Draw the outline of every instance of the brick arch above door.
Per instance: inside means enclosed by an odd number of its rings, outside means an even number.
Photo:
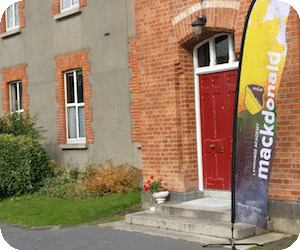
[[[191,6],[176,16],[172,19],[172,23],[174,28],[174,32],[177,40],[180,45],[189,49],[193,47],[199,42],[194,36],[194,32],[191,24],[196,20],[197,16],[202,17],[200,16],[205,15],[207,19],[207,22],[203,30],[203,33],[199,39],[203,40],[217,33],[226,32],[231,32],[235,31],[236,27],[238,14],[240,5],[238,1],[222,1],[209,1],[201,2],[197,4]]]

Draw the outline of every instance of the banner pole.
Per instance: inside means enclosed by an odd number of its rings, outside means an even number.
[[[235,100],[234,121],[233,127],[232,158],[232,166],[231,187],[231,239],[230,243],[231,243],[232,250],[236,250],[234,242],[234,226],[236,218],[235,193],[236,182],[235,178],[236,172],[236,152],[237,144],[236,146],[237,138],[237,120],[238,106],[239,94],[240,78],[241,74],[242,62],[244,47],[246,37],[246,33],[252,9],[253,9],[254,5],[256,2],[256,0],[253,0],[251,3],[248,11],[247,14],[243,31],[243,35],[242,37],[240,54],[239,59],[239,65],[237,79],[236,87]]]

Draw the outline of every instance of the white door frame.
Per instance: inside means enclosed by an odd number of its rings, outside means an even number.
[[[233,34],[224,33],[220,33],[209,38],[195,46],[193,50],[194,72],[194,80],[195,100],[196,122],[196,127],[197,149],[198,171],[199,190],[204,192],[203,173],[203,164],[202,151],[201,128],[201,120],[200,107],[199,84],[199,75],[206,74],[222,72],[232,70],[238,69],[239,62],[235,60],[234,38]],[[229,62],[227,63],[217,65],[216,62],[215,42],[215,38],[226,34],[229,38],[229,44],[228,42],[229,50]],[[197,53],[197,49],[207,42],[209,42],[210,65],[203,67],[199,68],[198,65]]]

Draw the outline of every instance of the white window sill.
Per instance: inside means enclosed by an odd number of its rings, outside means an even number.
[[[21,29],[20,27],[16,27],[16,28],[9,30],[4,33],[0,34],[0,37],[3,38],[17,34],[21,33]]]
[[[88,149],[88,145],[85,143],[75,143],[77,144],[73,143],[75,144],[60,144],[59,147],[63,150],[84,150]]]
[[[66,11],[64,11],[58,14],[53,17],[54,20],[59,20],[73,15],[81,13],[81,10],[79,6],[77,6],[75,7],[70,9]]]

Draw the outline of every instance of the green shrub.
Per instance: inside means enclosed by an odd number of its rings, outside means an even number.
[[[16,113],[15,111],[7,114],[1,118],[0,119],[0,134],[12,134],[16,136],[21,135],[26,135],[34,139],[38,140],[43,139],[42,133],[43,133],[47,130],[44,130],[40,127],[36,127],[36,124],[37,116],[31,117],[29,113],[29,111],[25,114]]]
[[[64,170],[61,166],[56,163],[55,160],[50,160],[50,165],[51,171],[52,171],[54,176],[59,176],[63,174]]]
[[[80,181],[86,176],[85,171],[81,169],[77,166],[70,164],[66,167],[59,166],[54,160],[50,160],[50,165],[54,174],[54,177],[46,179],[45,184],[39,191],[40,194],[52,197],[64,198],[77,199],[82,199],[94,197],[94,196],[90,194],[88,188]]]
[[[47,179],[44,186],[40,189],[39,194],[61,198],[80,199],[84,199],[102,196],[112,193],[119,193],[128,191],[137,190],[141,172],[142,171],[126,164],[124,165],[116,166],[110,161],[107,168],[102,165],[96,166],[90,165],[84,169],[80,169],[76,166],[68,165],[70,166],[64,168],[59,166],[53,161],[51,161],[51,166],[55,176]]]
[[[67,198],[69,189],[69,186],[75,181],[65,179],[58,176],[51,178],[47,178],[45,181],[45,185],[40,189],[39,193],[42,195],[51,196],[49,197]]]
[[[95,198],[96,196],[90,192],[88,187],[81,181],[83,180],[78,180],[78,181],[69,185],[67,195],[66,193],[66,198],[75,199],[84,199]]]
[[[49,164],[49,155],[37,140],[35,140],[28,136],[15,136],[7,134],[0,134],[0,196],[4,197],[34,192],[40,189],[44,184],[45,178],[53,175]]]

